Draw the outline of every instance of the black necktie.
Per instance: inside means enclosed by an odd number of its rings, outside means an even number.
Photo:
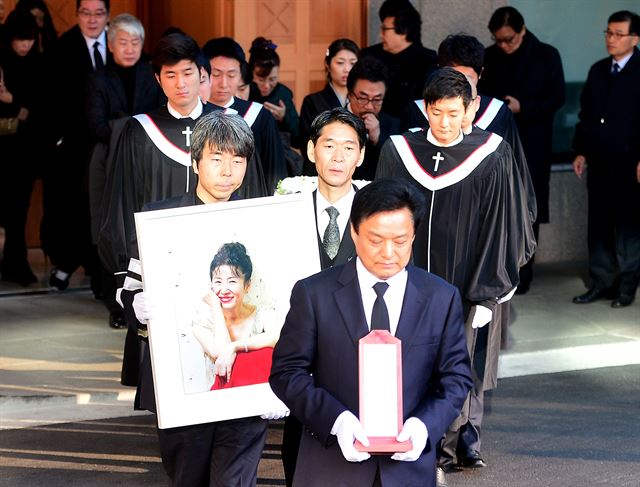
[[[102,71],[104,68],[104,63],[102,57],[100,53],[99,48],[100,43],[97,40],[93,45],[93,54],[95,65],[95,71]]]
[[[619,73],[620,69],[620,67],[618,63],[614,63],[612,69],[612,74],[615,75]]]
[[[337,222],[337,218],[339,214],[338,210],[334,207],[331,206],[325,209],[329,215],[330,219],[329,223],[325,230],[322,243],[325,251],[330,259],[334,259],[338,252],[340,241],[340,237],[339,228]]]
[[[390,331],[389,317],[387,307],[383,297],[389,286],[386,282],[379,282],[372,286],[377,296],[373,306],[371,320],[371,330],[383,330]]]

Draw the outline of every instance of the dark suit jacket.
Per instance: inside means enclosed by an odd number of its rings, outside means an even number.
[[[91,56],[84,38],[79,27],[76,25],[60,36],[52,58],[51,72],[61,73],[57,76],[53,77],[55,89],[51,98],[54,105],[52,113],[51,130],[55,135],[57,141],[60,137],[64,137],[64,145],[69,146],[69,150],[77,154],[83,154],[86,158],[89,149],[88,136],[89,132],[85,120],[84,99],[88,78],[94,71]],[[112,56],[107,48],[107,60],[105,65],[107,69],[113,62]]]
[[[270,386],[306,427],[302,440],[296,470],[297,483],[303,480],[305,486],[348,485],[372,485],[378,466],[383,485],[435,486],[435,445],[459,413],[471,384],[469,361],[464,335],[461,306],[458,291],[440,278],[412,266],[408,267],[408,280],[401,316],[396,335],[402,342],[403,392],[403,418],[418,417],[428,428],[429,438],[423,454],[414,462],[395,462],[388,456],[374,456],[363,463],[351,463],[344,460],[338,445],[330,431],[338,415],[347,409],[358,416],[358,340],[368,333],[356,270],[356,262],[354,258],[348,264],[331,268],[298,282],[292,291],[291,306],[274,352]]]
[[[322,235],[321,237],[317,231],[318,246],[320,257],[321,269],[326,269],[335,265],[343,264],[345,263],[356,255],[354,242],[351,237],[350,228],[350,224],[347,222],[347,226],[344,230],[338,251],[338,252],[332,261],[322,246]],[[317,211],[316,200],[317,190],[313,192],[314,214],[314,218],[316,222],[316,229],[317,227]],[[355,191],[357,191],[357,187],[353,185]]]
[[[588,158],[601,159],[603,155],[618,154],[627,154],[636,164],[640,159],[640,79],[640,51],[636,47],[631,57],[621,72],[614,76],[611,73],[611,57],[600,60],[591,67],[581,97],[580,121],[577,125],[574,146],[578,154],[584,155]]]

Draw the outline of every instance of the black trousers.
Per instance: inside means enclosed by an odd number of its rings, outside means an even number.
[[[589,207],[588,215],[589,270],[593,286],[603,289],[618,288],[621,294],[634,295],[640,279],[640,185],[636,178],[636,166],[638,162],[623,154],[613,154],[605,158],[588,158],[588,177],[587,182]]]
[[[281,449],[281,454],[286,483],[287,487],[292,487],[296,464],[301,440],[302,430],[302,424],[292,414],[284,419],[283,439]]]
[[[257,470],[265,440],[268,422],[257,417],[240,419],[158,430],[162,461],[164,468],[171,480],[171,485],[178,487],[208,487],[255,486],[257,481]]]

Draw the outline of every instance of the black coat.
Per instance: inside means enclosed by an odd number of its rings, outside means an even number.
[[[420,42],[412,44],[401,52],[394,54],[384,51],[381,43],[362,49],[360,59],[371,56],[381,61],[388,68],[389,80],[382,110],[400,119],[407,103],[415,99],[422,97],[425,83],[428,77],[436,67],[437,56],[435,51],[424,47]]]
[[[605,153],[628,154],[636,162],[640,161],[640,51],[636,47],[632,56],[620,73],[614,76],[611,73],[612,59],[608,57],[597,62],[590,69],[581,97],[581,109],[574,141],[574,148],[578,154],[595,157]]]
[[[54,81],[54,90],[51,100],[53,105],[50,112],[51,118],[51,135],[55,137],[53,142],[57,142],[63,136],[63,144],[69,148],[71,152],[84,157],[83,163],[87,162],[88,153],[91,145],[85,113],[85,96],[88,78],[94,72],[91,55],[79,26],[76,25],[61,35],[55,48],[52,58],[51,72],[60,73],[60,75],[51,77]],[[109,67],[113,62],[112,54],[107,50],[107,60],[105,67]]]
[[[134,89],[131,107],[128,105],[124,85],[115,66],[111,65],[103,72],[95,72],[89,76],[86,93],[85,106],[86,117],[90,132],[94,138],[108,144],[111,133],[109,121],[119,118],[152,111],[166,103],[166,99],[156,79],[149,63],[141,60],[133,67]]]
[[[486,49],[485,66],[478,88],[484,94],[501,99],[511,96],[519,100],[521,107],[521,112],[515,115],[517,125],[536,193],[538,209],[538,222],[543,223],[548,222],[549,183],[552,147],[553,120],[555,112],[561,108],[565,99],[565,84],[561,59],[557,49],[541,42],[528,30],[519,49],[510,55],[504,54],[495,44]]]
[[[398,135],[402,133],[400,125],[400,120],[381,111],[378,115],[380,126],[380,135],[377,143],[375,144],[368,140],[365,146],[365,155],[363,163],[354,171],[353,180],[362,180],[373,181],[375,177],[381,150],[385,143],[391,135]]]

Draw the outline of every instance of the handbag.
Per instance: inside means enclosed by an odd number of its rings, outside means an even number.
[[[11,117],[9,118],[0,118],[0,136],[5,135],[11,135],[16,133],[18,129],[19,121],[18,117]],[[0,66],[0,86],[4,86],[4,82],[3,71]]]
[[[0,136],[7,135],[11,135],[16,133],[18,128],[19,120],[16,116],[11,118],[0,118]]]

